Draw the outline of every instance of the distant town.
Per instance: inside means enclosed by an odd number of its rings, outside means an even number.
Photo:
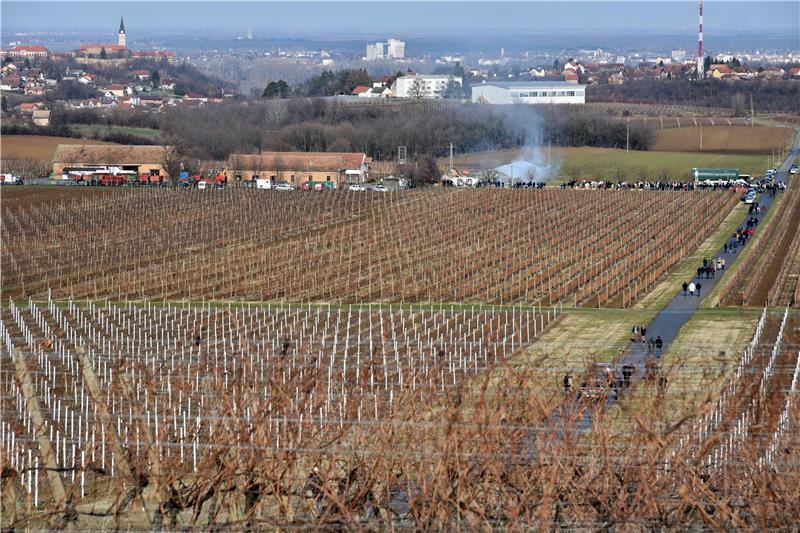
[[[298,49],[259,50],[251,28],[239,39],[253,45],[225,50],[186,52],[180,55],[171,49],[135,46],[136,39],[129,39],[124,20],[120,18],[116,38],[112,43],[96,39],[66,51],[62,42],[56,50],[15,36],[2,51],[1,87],[3,111],[38,126],[48,126],[54,105],[72,109],[128,110],[137,109],[159,112],[167,108],[215,105],[234,98],[309,96],[334,97],[344,101],[370,99],[463,99],[492,104],[515,103],[543,104],[562,103],[579,104],[593,99],[591,89],[603,86],[619,86],[643,80],[690,80],[698,78],[697,58],[682,48],[656,54],[632,51],[621,53],[599,49],[566,51],[562,54],[507,54],[502,48],[495,54],[408,55],[408,42],[394,37],[366,44],[362,56],[349,51]],[[800,50],[782,51],[732,51],[705,57],[701,77],[732,82],[760,80],[800,79]],[[314,83],[330,73],[342,71],[365,73],[352,78],[358,83]]]

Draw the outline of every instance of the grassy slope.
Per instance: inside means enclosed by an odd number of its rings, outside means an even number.
[[[735,365],[751,338],[759,317],[759,310],[739,309],[701,310],[684,325],[675,341],[666,351],[660,363],[661,372],[668,378],[668,386],[662,400],[657,393],[656,387],[647,383],[641,384],[633,395],[619,402],[609,415],[611,424],[618,429],[634,429],[637,415],[644,420],[667,420],[673,424],[686,415],[698,412],[702,405],[714,399],[723,383],[729,378]]]
[[[565,310],[565,315],[526,350],[509,361],[509,367],[530,374],[541,385],[540,396],[546,400],[550,409],[554,408],[561,401],[562,380],[565,373],[570,370],[576,378],[584,373],[588,365],[594,361],[610,361],[627,348],[631,338],[631,329],[634,324],[647,324],[656,314],[656,310],[620,310],[603,309],[599,310]],[[500,378],[494,377],[495,382]]]

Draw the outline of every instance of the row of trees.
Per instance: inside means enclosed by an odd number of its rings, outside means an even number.
[[[783,112],[800,113],[800,80],[765,80],[757,79],[732,82],[723,80],[707,79],[700,82],[682,79],[674,79],[668,82],[661,80],[639,80],[627,81],[622,85],[605,85],[591,86],[587,88],[587,101],[604,102],[608,101],[638,103],[650,103],[664,105],[684,105],[710,107],[731,107],[733,112],[738,115],[749,113],[751,97],[754,110],[758,112]]]
[[[409,158],[426,156],[440,157],[447,154],[451,142],[457,154],[508,148],[534,144],[578,146],[625,147],[628,133],[631,149],[646,150],[652,137],[644,127],[631,127],[627,133],[625,124],[614,118],[565,106],[536,108],[529,106],[512,106],[501,108],[473,104],[451,103],[410,103],[399,106],[355,106],[318,99],[292,99],[242,103],[237,102],[198,109],[176,109],[167,111],[162,117],[160,126],[165,138],[178,145],[193,157],[222,160],[234,152],[255,153],[262,149],[289,151],[361,151],[377,160],[390,160],[396,157],[398,146],[406,146]]]

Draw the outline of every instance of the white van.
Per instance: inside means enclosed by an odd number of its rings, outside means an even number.
[[[256,188],[259,189],[272,189],[272,180],[268,179],[263,179],[260,178],[256,179]]]

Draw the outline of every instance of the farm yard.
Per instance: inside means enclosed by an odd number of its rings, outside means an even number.
[[[733,191],[419,189],[398,193],[145,189],[8,187],[3,189],[0,328],[2,528],[238,530],[306,528],[366,530],[547,529],[791,529],[800,515],[800,477],[797,387],[800,376],[800,316],[797,311],[797,183],[791,182],[761,221],[755,238],[705,301],[715,298],[724,306],[700,309],[653,363],[637,370],[632,387],[618,382],[592,397],[597,370],[618,365],[639,336],[632,324],[651,324],[704,257],[711,257],[748,213]],[[565,373],[576,380],[565,392]]]

